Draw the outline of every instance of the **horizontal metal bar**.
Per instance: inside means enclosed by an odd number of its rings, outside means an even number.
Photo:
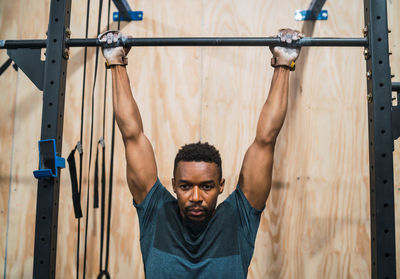
[[[392,85],[392,91],[400,91],[400,82],[393,82]]]
[[[277,45],[288,46],[289,44],[281,42],[279,38],[275,37],[203,37],[181,38],[169,38],[166,37],[162,38],[129,38],[122,41],[120,43],[125,46],[206,46],[275,46]],[[366,38],[308,38],[303,38],[299,41],[289,45],[294,46],[357,46],[361,47],[369,45]],[[83,40],[85,39],[71,39],[67,41],[67,45],[72,47],[79,46],[100,46],[103,44],[96,39]]]
[[[129,38],[124,40],[120,40],[116,45],[131,46],[138,46],[142,47],[147,46],[248,46],[289,46],[298,47],[302,46],[317,47],[365,47],[369,44],[367,38],[331,38],[327,37],[319,38],[306,37],[294,43],[290,44],[281,42],[279,38],[275,37],[202,37],[182,38],[165,37],[161,38]],[[46,40],[7,40],[0,42],[0,49],[17,48],[42,48],[46,47]],[[67,47],[90,47],[101,46],[104,44],[97,39],[67,39],[66,42]]]

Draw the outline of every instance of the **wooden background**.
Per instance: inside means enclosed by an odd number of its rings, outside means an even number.
[[[291,73],[289,111],[276,147],[273,188],[262,217],[253,259],[249,269],[249,278],[370,278],[370,253],[369,188],[365,63],[362,48],[303,48],[295,73]],[[272,72],[269,49],[258,47],[195,48],[148,48],[135,48],[130,52],[128,69],[134,93],[142,113],[145,130],[155,149],[161,181],[171,190],[170,181],[175,153],[182,144],[201,140],[215,144],[222,154],[224,175],[227,180],[226,190],[220,199],[224,199],[234,188],[245,151],[254,137],[259,112],[268,92]],[[16,72],[10,68],[0,78],[0,155],[0,273],[6,278],[31,278],[32,274],[37,181],[33,178],[32,171],[37,168],[41,117],[41,94],[21,71]],[[300,0],[264,1],[136,0],[132,9],[144,11],[144,21],[121,24],[125,34],[141,37],[174,36],[268,36],[285,26],[302,30],[308,36],[361,37],[363,24],[362,1],[327,1],[324,8],[329,11],[329,20],[314,23],[294,21],[294,10],[307,8],[310,1]],[[117,130],[116,142],[109,270],[113,278],[144,278],[139,242],[139,229],[135,210],[125,181],[125,165],[121,137]],[[45,38],[48,21],[49,1],[0,1],[0,39]],[[57,259],[57,278],[75,278],[77,223],[73,215],[69,174],[63,169],[60,196]],[[69,59],[62,156],[66,157],[79,139],[83,64],[83,48],[73,48]],[[90,192],[87,271],[88,278],[96,278],[99,267],[100,210],[93,208],[92,186]],[[87,171],[89,149],[90,113],[95,51],[88,49],[88,67],[86,84],[84,138],[84,187],[82,193],[82,207],[86,215]],[[400,73],[400,1],[388,0],[392,73],[398,82]],[[95,93],[94,141],[98,140],[102,133],[104,78],[104,61],[101,57]],[[72,37],[79,38],[85,35],[86,1],[73,1],[71,23]],[[398,140],[395,146],[395,177],[397,248],[400,244],[400,145]],[[109,161],[111,118],[111,91],[107,90],[106,160]],[[91,0],[90,37],[96,37],[99,1]],[[104,3],[101,29],[106,30],[107,0]],[[7,60],[6,51],[0,51],[0,64]],[[397,251],[397,266],[400,274],[400,253]],[[83,240],[84,227],[82,219],[80,235]],[[82,241],[80,250],[81,264],[83,256]]]

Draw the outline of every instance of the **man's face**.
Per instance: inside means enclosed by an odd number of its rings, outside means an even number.
[[[172,179],[173,188],[175,193],[176,193],[180,212],[183,218],[187,218],[193,221],[203,221],[211,217],[214,212],[216,206],[218,195],[223,192],[224,184],[224,179],[219,179],[218,164],[206,162],[190,162],[180,161],[177,166],[175,172],[175,178]]]

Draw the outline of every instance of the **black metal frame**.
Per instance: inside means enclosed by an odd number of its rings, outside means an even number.
[[[399,123],[394,121],[400,113],[400,106],[392,107],[392,90],[400,92],[400,83],[391,83],[391,77],[389,60],[386,0],[364,0],[365,26],[365,38],[304,38],[291,46],[326,46],[365,47],[366,66],[367,70],[370,176],[371,240],[372,278],[386,279],[396,277],[395,225],[394,212],[393,156],[393,140],[400,135]],[[22,64],[22,68],[36,85],[44,87],[41,140],[55,138],[57,155],[61,154],[65,87],[68,52],[68,47],[99,46],[103,44],[96,39],[69,39],[69,27],[71,0],[51,0],[48,36],[47,40],[0,40],[0,49],[8,49],[9,56],[16,62]],[[38,185],[34,258],[33,278],[55,278],[59,191],[59,174],[57,178],[39,179]],[[257,46],[288,45],[273,37],[259,38],[131,38],[119,41],[117,45],[134,46]],[[45,64],[41,63],[36,49],[47,47]],[[39,75],[33,76],[30,63],[44,71],[42,81]],[[28,61],[20,57],[30,53]],[[315,0],[316,4],[326,2]]]
[[[48,30],[46,61],[44,65],[42,122],[41,127],[41,140],[48,139],[56,139],[56,150],[58,157],[61,153],[63,129],[63,121],[67,63],[67,53],[64,42],[68,32],[70,21],[70,16],[71,0],[51,0]],[[38,184],[36,214],[35,239],[34,247],[33,278],[55,278],[58,216],[59,200],[59,193],[60,173],[57,178],[38,179]]]
[[[395,235],[393,162],[393,153],[394,146],[392,134],[392,86],[389,60],[387,14],[386,0],[364,0],[365,35],[369,38],[369,46],[365,49],[365,53],[367,73],[369,140],[370,186],[371,241],[372,278],[396,278],[396,258]]]

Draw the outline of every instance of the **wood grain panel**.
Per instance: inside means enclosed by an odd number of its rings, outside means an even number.
[[[18,71],[18,79],[16,90],[11,87],[10,89],[16,97],[15,116],[14,120],[13,143],[11,152],[13,160],[11,167],[12,177],[9,198],[9,212],[7,266],[6,278],[28,278],[32,276],[32,270],[36,198],[36,188],[37,182],[32,175],[32,171],[37,168],[38,158],[37,141],[40,135],[41,111],[42,104],[40,91],[35,87],[22,71]],[[34,3],[31,1],[19,1],[18,5],[11,8],[18,22],[18,27],[15,39],[27,38],[40,38],[45,36],[48,17],[48,2]],[[30,11],[29,13],[21,12],[22,11]]]
[[[365,66],[361,48],[309,48],[303,50],[290,80],[290,95],[288,115],[276,146],[273,187],[262,218],[253,259],[249,269],[249,278],[370,278],[369,184]],[[269,50],[265,48],[134,48],[129,55],[128,70],[134,95],[140,108],[146,134],[154,146],[160,179],[170,191],[174,155],[182,144],[201,140],[215,144],[221,152],[227,185],[221,201],[234,189],[245,151],[253,139],[259,112],[267,96],[272,75]],[[312,23],[294,22],[294,9],[307,9],[310,1],[227,1],[140,0],[134,2],[133,9],[144,11],[144,21],[120,24],[124,33],[139,37],[177,36],[269,36],[284,26],[301,29],[308,36],[360,36],[363,23],[362,1],[327,1],[325,8],[329,10],[329,20]],[[6,149],[14,159],[1,158],[0,178],[12,174],[10,200],[8,200],[8,181],[1,180],[0,212],[10,204],[9,234],[6,278],[30,278],[32,273],[36,190],[37,183],[31,173],[37,166],[37,141],[40,135],[41,95],[22,72],[17,75],[10,69],[0,81],[15,99],[15,113],[10,105],[0,111],[0,116],[14,114],[14,124],[1,125],[1,132],[0,150]],[[125,178],[125,160],[122,139],[117,129],[116,136],[109,270],[113,278],[144,278],[139,241],[139,226]],[[84,123],[84,176],[81,202],[85,218],[88,180],[90,185],[87,268],[87,278],[96,278],[99,268],[100,209],[93,209],[93,172],[95,149],[94,145],[90,178],[88,174],[91,98],[94,75],[95,49],[91,48],[88,52]],[[10,38],[43,38],[45,33],[48,19],[49,0],[39,4],[24,0],[0,5],[1,30]],[[69,174],[64,169],[61,179],[57,259],[57,278],[75,278],[77,223],[73,215]],[[79,139],[83,65],[83,49],[73,48],[68,65],[63,148],[62,154],[65,158]],[[104,75],[104,59],[100,56],[94,102],[94,144],[102,134]],[[393,73],[400,74],[398,15],[400,8],[396,1],[388,1],[391,48],[394,54],[391,58]],[[71,22],[72,37],[84,37],[87,1],[72,1]],[[106,126],[106,162],[110,161],[111,125],[111,81],[108,75]],[[89,37],[96,37],[99,0],[91,0]],[[396,216],[400,216],[399,205],[399,144],[397,140],[395,155]],[[6,214],[0,213],[0,248],[4,252]],[[82,278],[84,225],[83,218],[80,227],[81,246],[79,252]],[[18,24],[8,26],[5,15],[15,18],[11,12],[18,14]],[[107,0],[103,7],[101,30],[106,30]],[[400,233],[397,231],[397,248],[400,242]],[[396,264],[400,267],[399,252]]]
[[[304,49],[296,71],[291,77],[290,102],[287,120],[280,136],[276,147],[273,189],[264,214],[256,244],[254,256],[249,272],[249,278],[346,278],[350,277],[365,278],[369,273],[369,237],[368,172],[366,128],[364,64],[361,49],[334,49],[312,48]],[[205,49],[203,80],[205,84],[202,110],[202,138],[213,141],[222,151],[227,177],[227,195],[235,185],[244,153],[254,137],[257,118],[268,91],[272,70],[268,65],[270,57],[266,49],[232,49],[227,50],[217,49]],[[327,7],[331,19],[326,22],[317,22],[314,26],[293,21],[293,17],[266,16],[274,12],[287,15],[293,13],[293,7],[304,8],[310,3],[305,1],[270,3],[254,1],[250,3],[219,1],[208,3],[205,13],[208,33],[215,36],[231,35],[260,36],[275,33],[280,26],[298,28],[314,36],[358,36],[362,21],[362,15],[357,15],[360,3],[346,4],[348,8],[344,12],[340,3],[330,2]],[[260,19],[255,26],[249,15],[254,19]]]
[[[0,126],[0,133],[1,137],[0,144],[0,173],[0,249],[0,272],[4,273],[6,254],[7,252],[7,219],[9,192],[11,177],[12,145],[14,121],[16,91],[17,81],[17,74],[11,66],[0,76],[0,83],[3,89],[0,95],[0,118],[2,122]],[[0,22],[0,34],[5,37],[12,39],[17,37],[18,24],[17,23],[19,2],[15,4],[4,1],[0,3],[0,12],[2,20]],[[3,64],[9,58],[5,51],[0,51],[0,63]]]

